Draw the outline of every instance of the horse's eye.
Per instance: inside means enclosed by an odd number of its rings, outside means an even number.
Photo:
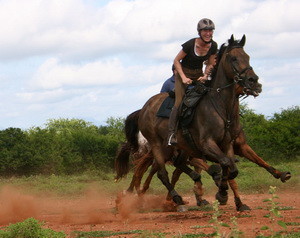
[[[234,56],[231,58],[232,62],[236,62],[237,61],[237,57]]]

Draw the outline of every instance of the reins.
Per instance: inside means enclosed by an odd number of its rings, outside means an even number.
[[[233,80],[233,82],[226,85],[222,87],[214,88],[204,86],[208,92],[213,91],[218,93],[218,94],[223,90],[232,86],[242,81],[242,82],[246,79],[246,75],[247,71],[252,70],[251,66],[246,67],[240,71],[238,71],[234,64],[233,65],[232,60],[230,60],[232,69],[234,73]],[[222,119],[224,121],[225,127],[227,131],[231,124],[233,119],[233,115],[232,111],[228,112],[226,109],[226,116],[222,113],[221,112],[220,106],[216,102],[210,94],[209,98],[213,106],[218,114]],[[229,48],[231,49],[227,49],[226,56],[232,57],[229,54],[230,51],[235,48],[244,48],[241,46],[237,45]],[[231,108],[233,109],[236,102],[236,100],[233,100],[233,104]]]

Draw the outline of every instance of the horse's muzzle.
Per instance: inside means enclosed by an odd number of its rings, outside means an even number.
[[[246,95],[251,95],[255,97],[257,97],[262,91],[262,84],[258,83],[258,79],[259,79],[257,75],[254,75],[247,77],[245,84],[244,91]]]

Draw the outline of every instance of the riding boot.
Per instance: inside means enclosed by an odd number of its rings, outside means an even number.
[[[169,128],[168,141],[167,139],[168,145],[176,145],[177,143],[176,133],[177,127],[178,113],[178,109],[175,105],[172,109],[169,120]]]

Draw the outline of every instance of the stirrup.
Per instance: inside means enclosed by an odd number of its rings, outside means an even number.
[[[169,146],[178,144],[177,143],[177,141],[175,133],[173,133],[169,136],[168,141],[167,145]]]

